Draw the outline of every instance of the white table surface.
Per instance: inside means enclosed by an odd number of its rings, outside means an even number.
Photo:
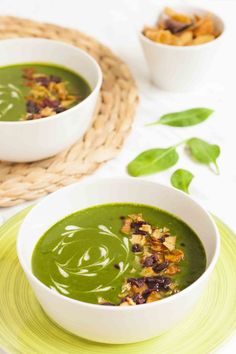
[[[236,59],[236,1],[231,0],[191,1],[169,1],[169,4],[180,4],[202,6],[206,7],[221,14],[226,24],[226,33],[225,40],[220,51],[218,60],[208,85],[198,92],[192,93],[177,94],[161,91],[151,85],[146,64],[137,37],[137,31],[144,24],[151,23],[157,6],[166,5],[167,1],[157,0],[68,0],[64,1],[56,0],[0,0],[0,15],[9,15],[25,17],[79,29],[93,36],[108,46],[129,65],[139,87],[141,99],[132,131],[118,157],[108,163],[94,174],[98,176],[117,176],[126,175],[125,165],[140,152],[148,148],[169,146],[187,138],[195,136],[205,139],[210,142],[219,144],[222,150],[219,162],[221,174],[217,177],[208,167],[192,162],[181,147],[179,164],[167,171],[145,178],[169,185],[170,174],[177,168],[186,168],[193,172],[195,176],[190,189],[191,195],[210,211],[218,216],[233,229],[236,230],[235,202],[236,198],[236,125],[236,71],[235,67]],[[153,121],[163,114],[173,111],[196,107],[212,107],[216,113],[206,122],[197,126],[186,128],[173,128],[165,126],[144,127],[145,123]],[[236,334],[214,353],[228,354],[236,353]],[[10,208],[0,208],[0,217],[6,219],[27,205],[23,204],[19,206]]]

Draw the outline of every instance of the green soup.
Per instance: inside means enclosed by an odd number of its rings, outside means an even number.
[[[0,121],[15,121],[33,119],[38,119],[59,113],[67,109],[72,107],[84,99],[90,94],[91,90],[87,82],[80,76],[66,68],[50,64],[38,63],[24,63],[10,66],[0,67]]]
[[[125,204],[114,203],[96,206],[76,212],[64,218],[51,227],[39,240],[34,250],[32,258],[32,270],[35,276],[47,286],[65,296],[85,302],[97,304],[99,298],[104,298],[109,303],[117,305],[120,301],[119,295],[125,280],[129,278],[139,278],[144,266],[139,262],[140,258],[134,251],[135,246],[131,244],[130,237],[121,231],[124,215],[141,213],[146,222],[159,228],[168,228],[171,234],[176,236],[176,248],[182,249],[184,253],[184,259],[177,265],[181,271],[174,275],[170,276],[178,286],[179,291],[185,288],[196,280],[204,272],[206,265],[206,257],[204,249],[198,237],[192,229],[182,221],[164,211],[149,206],[129,203]],[[159,279],[164,272],[159,272]]]

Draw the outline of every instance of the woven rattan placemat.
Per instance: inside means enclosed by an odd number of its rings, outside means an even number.
[[[89,175],[105,162],[116,156],[131,128],[136,106],[138,101],[137,88],[128,67],[106,47],[90,37],[76,30],[65,28],[50,24],[39,23],[34,21],[12,17],[0,17],[0,38],[27,37],[39,37],[63,41],[72,44],[85,50],[95,58],[100,65],[103,72],[103,83],[92,127],[75,145],[54,157],[37,162],[24,164],[9,163],[0,161],[0,207],[10,206],[41,197],[62,187],[77,181],[82,177]]]

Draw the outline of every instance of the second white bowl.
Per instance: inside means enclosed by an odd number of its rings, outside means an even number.
[[[83,135],[90,125],[97,100],[102,81],[102,73],[100,67],[93,58],[84,51],[71,45],[56,41],[44,39],[30,38],[18,39],[0,40],[0,66],[25,63],[36,62],[61,65],[81,75],[87,81],[90,86],[92,91],[89,96],[72,108],[53,116],[36,120],[28,121],[0,121],[0,160],[5,160],[15,162],[30,162],[50,157],[62,151],[73,144]]]

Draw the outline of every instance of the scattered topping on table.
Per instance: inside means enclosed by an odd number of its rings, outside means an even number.
[[[126,217],[121,217],[123,224],[121,228],[121,232],[129,236],[131,247],[131,251],[136,254],[136,262],[142,267],[140,277],[129,278],[124,281],[121,292],[118,297],[121,299],[119,306],[132,306],[156,301],[179,292],[178,285],[171,277],[181,271],[179,264],[184,257],[184,253],[181,249],[176,249],[176,236],[172,236],[169,229],[165,227],[161,228],[155,227],[144,220],[142,214],[134,214]],[[98,298],[98,303],[104,305],[115,305],[102,298]],[[119,265],[114,264],[114,267],[118,269]]]
[[[220,33],[217,29],[213,17],[210,13],[202,16],[195,14],[190,15],[188,14],[179,13],[167,7],[164,11],[161,17],[156,26],[152,27],[144,27],[143,33],[146,37],[155,42],[169,45],[182,46],[197,45],[205,43],[213,40],[218,37]]]
[[[27,115],[21,120],[31,120],[48,117],[64,111],[72,107],[74,104],[79,102],[80,100],[79,96],[69,93],[67,88],[68,84],[66,81],[64,81],[59,77],[36,72],[36,70],[32,68],[24,69],[23,77],[25,80],[24,85],[30,88],[29,94],[26,98],[26,105]]]

